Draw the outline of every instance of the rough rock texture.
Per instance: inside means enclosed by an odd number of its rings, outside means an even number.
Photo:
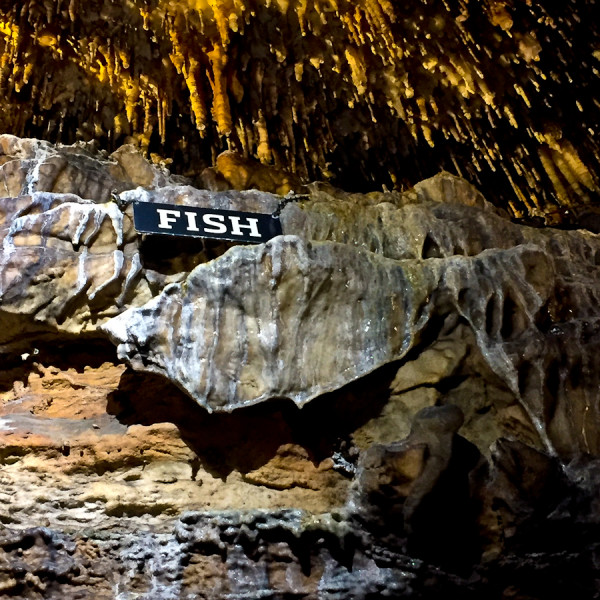
[[[599,415],[595,394],[598,365],[596,255],[600,249],[596,236],[588,233],[539,230],[517,225],[496,214],[472,191],[465,199],[467,206],[458,204],[463,186],[449,175],[439,175],[436,183],[426,183],[404,196],[380,193],[357,204],[353,198],[335,199],[322,192],[283,207],[281,218],[284,235],[260,247],[234,247],[221,257],[198,267],[181,283],[170,286],[143,307],[130,309],[103,327],[119,345],[119,355],[138,369],[164,374],[209,410],[227,410],[276,397],[291,398],[298,404],[338,388],[390,362],[403,358],[425,336],[449,335],[460,323],[468,326],[484,361],[525,409],[547,449],[568,456],[599,450],[594,425]],[[448,203],[431,201],[437,195]]]
[[[229,410],[277,397],[290,397],[300,406],[318,395],[334,390],[389,361],[401,358],[414,343],[413,339],[425,322],[428,311],[416,312],[425,302],[429,286],[421,284],[419,274],[390,261],[380,261],[372,254],[346,250],[346,246],[337,244],[308,245],[297,237],[281,236],[263,246],[233,249],[221,258],[193,271],[184,283],[167,287],[155,300],[143,306],[137,314],[132,308],[104,327],[119,344],[119,355],[136,368],[164,374],[177,383],[202,405],[211,409]],[[165,331],[164,323],[170,323],[169,332]]]
[[[193,266],[222,251],[222,244],[214,243],[207,249],[201,244],[188,244],[189,254],[184,265],[176,259],[165,265],[165,253],[150,242],[144,247],[144,266],[140,253],[140,241],[133,227],[132,208],[125,211],[119,206],[136,198],[144,200],[152,187],[161,187],[161,200],[178,203],[176,196],[185,198],[195,194],[204,198],[204,204],[210,203],[210,195],[182,185],[171,187],[182,180],[150,164],[136,151],[124,146],[108,158],[83,145],[56,147],[37,140],[23,140],[3,134],[0,138],[0,176],[6,197],[0,205],[0,240],[2,244],[0,283],[2,330],[0,344],[18,344],[23,342],[23,333],[40,333],[49,329],[73,334],[94,333],[99,324],[122,311],[125,305],[139,305],[148,300],[168,282],[180,279]],[[226,208],[231,205],[255,211],[270,197],[249,193],[239,200],[239,194],[232,192],[218,195],[216,206]],[[169,252],[174,258],[180,249],[175,243]],[[142,182],[149,187],[142,191],[135,191]],[[277,209],[278,201],[270,199],[272,210]]]
[[[466,182],[444,172],[404,193],[348,194],[317,182],[286,198],[269,193],[197,190],[127,147],[109,156],[83,146],[60,147],[3,135],[2,171],[8,196],[1,199],[0,300],[0,597],[33,599],[310,598],[513,598],[598,597],[599,447],[597,287],[600,241],[591,232],[536,229],[514,223]],[[136,235],[132,223],[133,200],[279,213],[285,235],[256,246]]]
[[[598,554],[598,523],[585,503],[591,499],[588,486],[597,485],[597,470],[578,466],[577,471],[587,479],[571,485],[553,460],[513,442],[505,442],[496,450],[491,475],[482,477],[473,446],[453,432],[459,422],[448,428],[448,411],[429,408],[407,441],[388,447],[374,447],[362,455],[349,504],[320,515],[296,509],[196,511],[184,513],[167,527],[156,527],[146,514],[137,518],[121,513],[110,527],[78,526],[69,534],[47,528],[5,528],[0,535],[2,591],[6,597],[33,598],[124,598],[170,599],[189,598],[226,599],[271,597],[292,598],[434,598],[440,594],[463,598],[554,597],[571,592],[582,598],[598,597],[593,564]],[[407,503],[416,497],[409,527],[403,526]],[[483,544],[487,559],[475,566]],[[526,461],[529,469],[519,469],[519,461]],[[427,456],[427,446],[440,450]],[[577,509],[578,521],[574,523],[571,511]],[[469,491],[480,490],[472,498]]]

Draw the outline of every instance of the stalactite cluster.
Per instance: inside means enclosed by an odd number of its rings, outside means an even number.
[[[598,194],[600,103],[592,91],[599,83],[600,45],[594,1],[536,2],[529,0],[414,0],[398,3],[385,0],[95,0],[27,0],[19,3],[0,1],[0,130],[62,142],[96,139],[109,149],[132,137],[146,150],[172,159],[181,173],[197,174],[226,149],[290,171],[305,179],[328,179],[343,188],[405,187],[444,168],[486,188],[486,193],[517,217],[547,215],[594,202]]]

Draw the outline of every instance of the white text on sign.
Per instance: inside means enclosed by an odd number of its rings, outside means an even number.
[[[216,234],[225,234],[229,232],[234,236],[241,236],[248,235],[252,237],[261,238],[258,228],[258,218],[246,217],[247,224],[242,223],[241,217],[237,216],[228,216],[230,223],[229,228],[226,222],[226,216],[218,214],[206,214],[202,215],[203,230],[198,227],[197,214],[189,211],[183,211],[183,213],[187,219],[186,229],[191,232],[202,232]],[[174,225],[181,216],[182,211],[169,209],[156,209],[159,216],[158,229],[172,230]],[[247,234],[241,230],[243,229],[247,230]]]
[[[241,242],[248,242],[253,243],[264,242],[282,233],[281,224],[279,218],[270,214],[245,212],[158,203],[142,202],[133,202],[135,229],[141,233],[160,234],[220,239]]]

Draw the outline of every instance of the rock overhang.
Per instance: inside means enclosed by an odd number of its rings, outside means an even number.
[[[567,349],[568,361],[583,353],[591,361],[596,338],[588,329],[595,320],[595,291],[590,279],[596,271],[597,236],[583,231],[539,230],[513,223],[462,179],[443,173],[404,193],[349,194],[316,184],[306,194],[283,197],[258,191],[209,192],[166,179],[152,189],[137,187],[123,174],[128,188],[106,203],[89,202],[70,192],[72,184],[48,172],[43,178],[27,178],[36,166],[32,144],[21,143],[23,180],[33,182],[33,193],[3,200],[2,313],[4,344],[8,349],[23,331],[34,338],[55,330],[66,335],[111,335],[132,367],[165,375],[209,411],[232,410],[274,398],[290,398],[299,405],[341,387],[390,362],[401,360],[421,340],[421,333],[450,315],[468,325],[487,364],[519,401],[550,448],[552,416],[544,398],[544,370],[556,361],[562,339],[552,332],[567,331],[574,341]],[[278,213],[284,235],[257,246],[225,244],[217,249],[201,242],[196,248],[166,253],[173,241],[163,239],[152,247],[155,254],[167,253],[168,268],[152,263],[147,246],[133,228],[131,205],[136,200],[213,208]],[[585,391],[580,415],[573,419],[565,405],[561,418],[571,432],[569,444],[582,437],[580,420],[591,408]],[[535,385],[523,384],[526,370],[540,372]],[[45,145],[36,159],[42,163],[57,150]],[[572,299],[570,312],[563,311],[563,295]],[[80,192],[86,194],[86,179],[77,179]],[[94,172],[109,168],[101,157]]]

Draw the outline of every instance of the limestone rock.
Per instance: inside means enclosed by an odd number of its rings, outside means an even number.
[[[467,589],[477,597],[502,593],[511,582],[544,590],[553,572],[562,565],[575,574],[576,582],[568,575],[550,587],[562,589],[574,584],[586,597],[594,590],[589,563],[596,549],[591,542],[597,534],[593,512],[579,507],[579,525],[565,530],[565,514],[578,502],[593,506],[596,464],[571,465],[571,492],[560,479],[556,460],[538,453],[527,458],[531,451],[521,445],[504,442],[498,447],[492,476],[478,480],[484,484],[471,503],[465,495],[465,475],[472,471],[471,446],[453,434],[460,423],[456,409],[444,407],[423,412],[409,439],[389,447],[375,446],[361,457],[354,498],[365,500],[325,512],[309,511],[296,508],[248,510],[226,509],[232,503],[235,483],[229,478],[222,504],[208,510],[182,510],[192,499],[191,488],[181,488],[182,480],[190,475],[190,465],[164,460],[164,455],[176,456],[178,446],[169,445],[169,437],[145,439],[138,434],[130,449],[145,450],[146,466],[123,470],[126,460],[114,457],[122,466],[102,485],[90,476],[60,468],[52,472],[49,457],[38,467],[30,460],[26,472],[45,481],[39,484],[28,515],[20,522],[13,508],[22,506],[23,498],[14,494],[5,480],[14,470],[2,465],[3,482],[14,521],[0,527],[0,579],[3,594],[34,600],[51,597],[113,599],[124,593],[167,599],[203,595],[214,600],[239,596],[280,595],[292,598],[369,598],[375,594],[395,598],[426,599],[439,589],[453,597]],[[393,518],[426,472],[434,473],[432,493],[420,495],[421,518],[413,517],[416,533],[405,536],[401,519]],[[549,552],[535,552],[535,564],[528,553],[540,545],[540,523],[551,523],[566,544],[585,547],[581,553]],[[477,499],[483,501],[480,522],[488,543],[488,563],[472,568],[473,533],[462,528],[478,516]],[[35,390],[56,390],[60,382],[83,385],[86,378],[73,372],[47,371],[31,380]],[[94,380],[106,387],[114,377],[115,366],[103,365]],[[48,519],[45,527],[28,528],[28,519],[39,519],[34,507],[41,505]],[[506,535],[509,555],[494,559],[489,541],[502,544]],[[499,511],[508,521],[505,529],[490,530],[490,522]],[[80,445],[74,444],[64,464],[76,463]],[[458,535],[440,538],[437,525],[459,531]],[[205,484],[194,483],[197,498],[208,487],[208,474],[202,473]],[[60,477],[54,494],[41,492],[52,488],[52,477]],[[525,516],[535,515],[533,531]],[[459,519],[452,506],[464,509]],[[96,439],[85,451],[92,451],[100,439]],[[438,466],[427,472],[429,460]],[[28,483],[22,473],[18,483]],[[9,511],[0,513],[5,522]],[[167,433],[169,427],[154,428]]]
[[[234,189],[238,190],[257,189],[267,192],[275,193],[283,196],[292,191],[299,192],[302,187],[302,182],[299,177],[283,170],[261,164],[259,161],[246,159],[240,154],[230,151],[222,152],[217,158],[216,163],[217,173]]]
[[[80,147],[54,148],[39,142],[1,138],[19,167],[5,172],[5,186],[17,195],[1,199],[0,332],[0,593],[25,598],[207,597],[216,600],[257,595],[341,600],[350,597],[430,598],[436,592],[452,597],[467,590],[475,597],[510,597],[514,588],[547,590],[550,575],[567,566],[575,574],[547,594],[573,587],[590,598],[598,533],[598,272],[599,240],[590,232],[539,230],[512,223],[467,183],[445,172],[404,193],[347,194],[322,183],[305,186],[301,195],[278,196],[259,191],[199,190],[172,178],[150,180],[155,168],[128,146],[111,158]],[[134,200],[280,214],[284,235],[257,246],[137,235],[131,225]],[[48,156],[65,161],[64,177],[47,167]],[[126,186],[113,197],[97,181]]]
[[[386,445],[376,443],[361,455],[350,505],[357,519],[378,539],[384,540],[389,547],[408,548],[411,554],[438,562],[459,564],[474,560],[477,555],[477,536],[471,503],[472,493],[469,476],[478,465],[480,456],[475,446],[456,434],[463,423],[463,414],[455,405],[427,407],[418,412],[414,418],[410,433],[405,440]]]
[[[351,249],[340,244],[309,244],[294,236],[280,236],[264,245],[233,248],[219,259],[196,268],[183,284],[173,284],[138,312],[132,308],[106,325],[105,329],[119,346],[120,356],[137,368],[163,373],[209,410],[229,410],[276,397],[288,397],[300,405],[317,396],[337,388],[394,359],[401,358],[424,323],[426,314],[419,314],[431,285],[414,285],[422,276],[414,270],[364,251]],[[171,324],[168,339],[162,336],[165,321]],[[237,331],[234,345],[230,335],[224,331]]]
[[[335,472],[330,459],[323,457],[315,467],[316,448],[294,442],[302,428],[280,415],[242,413],[219,422],[208,418],[195,404],[164,381],[141,381],[115,362],[114,351],[107,344],[68,342],[45,348],[11,364],[5,358],[0,387],[0,523],[24,529],[33,523],[56,530],[120,528],[121,521],[168,531],[176,516],[187,510],[264,509],[295,506],[307,511],[322,512],[339,505],[345,499],[349,479]]]
[[[148,163],[137,149],[130,145],[123,146],[109,157],[103,156],[98,151],[94,143],[57,146],[41,140],[33,139],[23,139],[3,133],[0,137],[0,195],[4,197],[15,197],[40,192],[71,194],[100,203],[109,202],[111,196],[128,189],[143,185],[147,187],[162,186],[174,181],[166,170],[162,170]]]
[[[594,235],[576,232],[541,232],[513,224],[475,207],[430,204],[418,205],[365,204],[356,208],[330,200],[289,204],[281,211],[284,233],[296,228],[303,237],[283,237],[258,247],[236,247],[214,261],[196,268],[184,283],[173,285],[140,309],[131,309],[103,326],[119,346],[120,355],[137,368],[165,374],[203,405],[215,410],[228,410],[274,397],[289,397],[299,404],[337,388],[385,364],[402,358],[431,327],[454,327],[459,319],[470,327],[484,362],[521,404],[546,448],[566,455],[596,444],[581,426],[583,414],[598,410],[585,383],[575,413],[567,400],[555,402],[554,398],[568,393],[570,382],[526,375],[530,370],[556,377],[546,367],[555,360],[596,360],[595,287],[585,283],[596,270],[595,255],[598,243]],[[568,315],[559,309],[566,294],[573,295]],[[543,390],[553,385],[559,386],[550,398]],[[558,347],[565,342],[568,348],[558,355]],[[233,346],[228,331],[237,331]],[[168,322],[173,333],[162,335]],[[594,379],[594,369],[589,370],[590,384]],[[585,336],[585,344],[574,341]]]
[[[406,362],[399,370],[390,388],[393,394],[400,394],[411,389],[428,384],[432,386],[436,383],[455,373],[460,362],[464,360],[467,350],[466,344],[453,343],[448,340],[440,340],[429,348],[423,351],[415,360]]]
[[[80,334],[103,335],[103,324],[135,366],[165,374],[210,410],[229,410],[273,398],[289,397],[299,404],[338,388],[404,356],[424,339],[453,334],[455,327],[470,329],[469,356],[477,356],[515,402],[494,403],[494,417],[504,414],[507,423],[530,421],[534,431],[522,433],[532,443],[537,435],[542,447],[566,457],[598,452],[599,439],[591,425],[598,410],[593,391],[597,375],[596,286],[598,240],[588,232],[540,230],[517,225],[496,212],[471,185],[445,172],[405,193],[345,194],[326,186],[308,186],[306,195],[285,198],[257,191],[203,192],[156,174],[152,189],[124,189],[112,200],[100,202],[109,192],[94,188],[91,181],[113,182],[109,173],[122,169],[113,179],[130,188],[136,176],[147,182],[153,167],[133,162],[128,177],[117,160],[102,158],[81,146],[54,148],[46,143],[3,136],[4,166],[15,163],[18,177],[5,174],[6,189],[21,195],[2,200],[0,273],[2,344],[14,353],[28,351],[22,333],[39,336]],[[279,213],[285,237],[259,247],[235,247],[230,243],[167,244],[137,236],[132,225],[132,201],[160,202],[225,209]],[[205,330],[194,330],[174,317],[170,322],[183,346],[173,347],[152,330],[164,330],[162,312],[177,308],[178,298],[184,303],[183,316]],[[44,166],[53,156],[70,165],[58,174]],[[414,388],[430,385],[423,377],[421,360]],[[497,438],[485,438],[479,429],[482,452]],[[90,201],[66,191],[100,195]],[[134,159],[132,147],[116,154]],[[465,404],[456,393],[453,401]]]
[[[280,214],[284,233],[298,235],[301,239],[343,244],[344,250],[335,250],[348,261],[346,278],[364,282],[372,275],[362,269],[364,250],[400,262],[401,268],[419,274],[409,292],[428,299],[418,310],[429,319],[427,327],[453,313],[469,325],[483,360],[520,403],[545,446],[566,454],[596,447],[583,426],[583,412],[596,411],[587,384],[579,389],[581,412],[572,413],[567,400],[555,402],[552,397],[571,393],[569,381],[547,381],[548,363],[566,361],[565,374],[580,353],[593,362],[597,337],[592,331],[595,318],[595,289],[589,278],[596,270],[597,238],[587,233],[538,230],[517,225],[496,214],[471,187],[444,173],[414,192],[334,197],[330,192],[316,189],[307,197],[285,204]],[[234,264],[239,265],[257,250],[239,248],[232,250],[235,257],[218,259],[214,265],[198,267],[215,273],[223,260],[221,282]],[[389,284],[380,289],[374,281],[368,283],[368,297],[376,304],[388,296]],[[332,346],[331,354],[336,356],[353,347],[356,335],[348,328],[344,344]],[[367,345],[363,354],[347,361],[358,365],[370,365],[371,347]],[[344,374],[346,383],[373,368],[361,366]],[[327,320],[326,327],[344,329],[345,318]],[[214,407],[234,407],[233,396],[215,402]],[[423,325],[416,319],[410,339],[418,340]],[[261,398],[262,390],[253,396],[241,394],[239,400],[243,403]],[[377,364],[399,359],[403,355],[391,352]],[[178,374],[179,384],[189,391],[195,386]],[[271,395],[290,396],[288,388],[272,389]],[[585,368],[587,380],[593,387],[595,369]],[[531,369],[541,375],[532,379],[524,372]],[[121,326],[118,341],[126,341],[125,330]],[[561,308],[568,295],[570,314]],[[335,386],[326,383],[316,394]],[[135,357],[136,349],[121,347]],[[303,277],[309,280],[313,276],[310,268]],[[270,315],[261,315],[263,322],[273,319]],[[200,274],[194,273],[189,281],[194,283]],[[124,323],[134,312],[114,323]],[[556,393],[543,392],[558,385]],[[380,339],[378,348],[389,343]],[[335,296],[327,304],[340,302]],[[323,292],[336,288],[324,285]],[[201,390],[200,402],[207,401]],[[283,319],[275,327],[286,326]],[[382,322],[391,317],[379,315]],[[363,331],[366,321],[356,329]],[[153,364],[153,369],[167,369]],[[306,399],[295,396],[301,404]],[[557,410],[548,407],[556,403]]]
[[[561,512],[559,507],[571,494],[568,479],[561,468],[558,460],[534,449],[521,442],[501,439],[493,447],[490,473],[477,493],[481,499],[480,525],[486,553],[497,556],[508,547],[516,543],[526,522],[526,528],[544,529],[544,521],[558,517],[553,511]],[[584,511],[590,518],[591,513]]]
[[[2,325],[0,344],[13,344],[16,352],[28,347],[22,343],[23,334],[47,334],[57,330],[66,335],[95,334],[98,324],[119,313],[128,305],[139,305],[148,300],[167,283],[181,278],[190,267],[172,260],[165,269],[164,261],[152,259],[152,244],[144,245],[144,258],[140,253],[141,240],[134,230],[130,198],[152,201],[152,187],[163,186],[158,200],[178,202],[179,198],[202,205],[187,186],[175,186],[176,180],[150,164],[132,146],[125,146],[107,159],[86,145],[56,147],[40,140],[23,140],[3,134],[0,138],[0,174],[7,197],[0,202],[0,321]],[[276,198],[250,192],[244,205],[256,211],[267,197],[274,211],[278,204]],[[204,199],[204,204],[236,205],[236,194],[227,194],[216,201],[196,190]],[[194,264],[207,259],[204,246],[199,246],[189,260]],[[151,187],[126,192],[141,182]],[[216,243],[208,252],[215,252]]]
[[[171,183],[154,189],[137,189],[125,191],[118,195],[120,203],[125,206],[135,201],[144,202],[194,206],[204,208],[251,212],[275,213],[282,202],[282,198],[274,194],[257,190],[238,191],[230,190],[214,192],[214,191],[198,189],[190,185],[175,184]]]
[[[149,186],[174,184],[169,174],[151,165],[138,153],[130,148],[116,153],[113,159],[103,157],[92,145],[54,146],[43,141],[0,135],[0,178],[3,198],[0,204],[0,321],[2,325],[0,344],[20,343],[23,334],[38,334],[58,330],[66,334],[94,333],[98,323],[117,314],[128,304],[141,304],[152,297],[151,285],[165,283],[159,273],[144,273],[139,251],[139,241],[133,226],[131,209],[125,214],[116,202],[118,193],[133,188],[142,181]]]
[[[124,215],[115,202],[97,203],[83,200],[77,196],[34,191],[30,196],[21,196],[2,200],[0,211],[0,238],[2,245],[0,256],[0,317],[2,324],[1,343],[15,342],[24,333],[42,332],[57,329],[68,333],[93,332],[97,321],[109,318],[118,313],[127,302],[140,303],[152,297],[147,283],[142,276],[142,269],[135,232],[130,217]]]
[[[243,475],[243,480],[252,483],[276,489],[288,489],[294,487],[299,487],[321,491],[327,488],[335,488],[338,478],[334,475],[332,458],[328,458],[315,465],[306,449],[300,446],[292,444],[286,444],[277,449],[276,454],[271,461],[259,468]]]

